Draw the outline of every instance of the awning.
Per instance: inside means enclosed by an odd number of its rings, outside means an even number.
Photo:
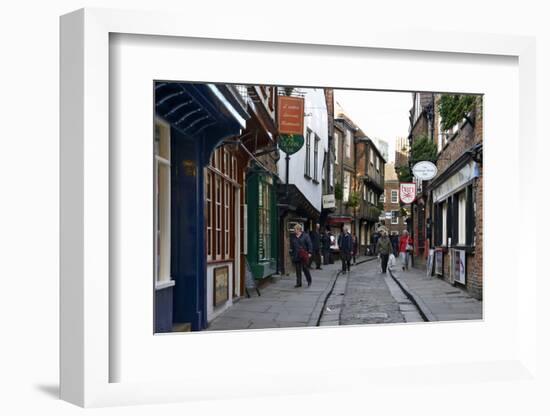
[[[237,92],[232,86],[220,84],[206,84],[156,81],[154,85],[155,91],[155,106],[156,114],[168,122],[174,128],[187,135],[194,136],[204,132],[228,131],[227,130],[238,132],[246,127],[246,120],[250,117],[246,110],[246,105]]]
[[[288,184],[288,198],[287,205],[289,210],[309,219],[316,221],[320,219],[320,213],[294,184]],[[279,197],[279,201],[285,201],[286,191],[286,184],[282,183],[279,184],[277,189]]]

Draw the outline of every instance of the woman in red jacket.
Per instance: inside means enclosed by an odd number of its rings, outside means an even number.
[[[399,254],[402,264],[402,270],[408,270],[409,258],[409,254],[412,250],[412,246],[413,242],[407,230],[404,230],[402,235],[399,241]]]

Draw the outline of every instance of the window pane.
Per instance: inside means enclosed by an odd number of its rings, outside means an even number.
[[[170,188],[170,169],[167,165],[159,163],[158,166],[157,184],[158,194],[158,209],[157,213],[158,217],[157,243],[158,251],[158,273],[157,277],[159,281],[169,280],[170,276],[170,202],[169,198]]]

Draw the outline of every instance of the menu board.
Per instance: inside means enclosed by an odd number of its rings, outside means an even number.
[[[222,266],[214,269],[214,306],[218,306],[224,303],[228,300],[229,294],[229,266]]]

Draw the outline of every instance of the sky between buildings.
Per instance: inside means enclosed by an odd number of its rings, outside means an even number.
[[[407,92],[363,91],[355,90],[334,90],[335,96],[335,100],[343,109],[353,122],[357,125],[371,138],[377,138],[386,141],[389,146],[389,161],[393,162],[395,157],[395,141],[397,137],[407,137],[409,129],[409,111],[412,106],[412,94]]]

